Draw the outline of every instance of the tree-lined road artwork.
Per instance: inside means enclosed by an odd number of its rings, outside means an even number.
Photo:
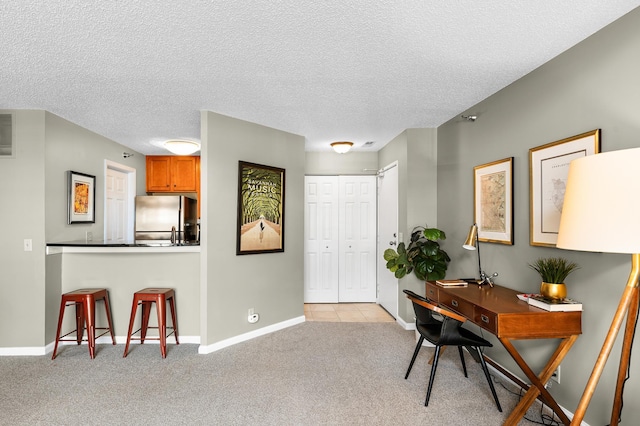
[[[260,219],[241,226],[241,251],[262,250],[270,250],[280,248],[280,226],[265,219]]]

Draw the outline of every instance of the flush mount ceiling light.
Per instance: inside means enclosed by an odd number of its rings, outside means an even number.
[[[341,154],[346,153],[350,150],[353,145],[353,142],[343,141],[337,141],[339,142],[334,142],[330,144],[334,151]]]
[[[197,142],[189,140],[175,139],[173,140],[168,140],[163,143],[164,148],[177,155],[189,155],[194,153],[200,149],[200,144]]]

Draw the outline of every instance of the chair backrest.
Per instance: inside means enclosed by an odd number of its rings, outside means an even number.
[[[466,320],[466,318],[454,312],[439,307],[433,304],[427,299],[409,290],[402,290],[413,303],[415,314],[416,312],[416,325],[419,330],[421,325],[425,328],[421,333],[427,340],[436,345],[460,345],[483,346],[492,346],[490,342],[461,327]],[[429,326],[434,324],[435,318],[433,313],[437,313],[442,316],[441,327],[433,327],[429,330]]]
[[[439,307],[435,305],[425,298],[408,289],[404,289],[403,291],[407,296],[413,302],[415,311],[416,305],[420,307],[425,308],[429,311],[428,315],[432,318],[434,312],[439,314],[446,318],[450,318],[463,323],[466,321],[466,318],[456,313]],[[418,312],[416,312],[416,316],[418,316]],[[419,311],[423,312],[422,310]]]

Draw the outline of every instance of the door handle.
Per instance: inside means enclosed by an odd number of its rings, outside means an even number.
[[[389,245],[393,246],[397,244],[396,241],[391,241],[390,240]]]

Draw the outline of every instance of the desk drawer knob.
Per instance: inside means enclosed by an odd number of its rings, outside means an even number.
[[[452,300],[451,303],[453,307],[458,307],[458,302],[456,300]]]
[[[487,324],[489,323],[489,317],[483,314],[481,314],[481,321]]]

